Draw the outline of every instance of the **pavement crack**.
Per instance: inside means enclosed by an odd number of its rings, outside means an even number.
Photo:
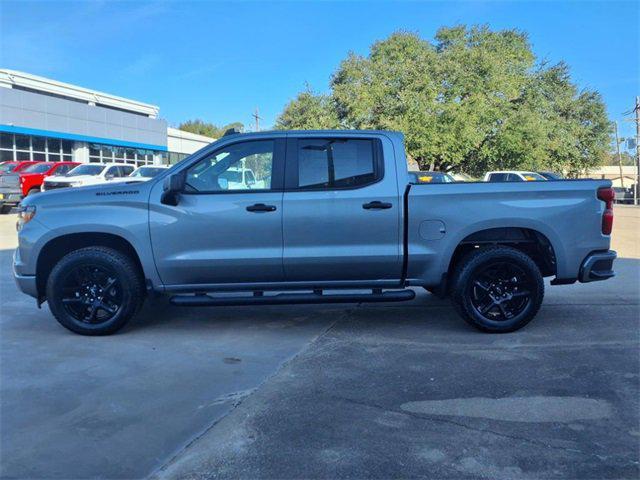
[[[570,452],[585,454],[581,450],[564,447],[543,442],[539,440],[517,435],[508,434],[490,429],[476,427],[460,422],[448,419],[433,416],[421,415],[417,413],[403,410],[386,407],[377,404],[357,400],[350,398],[338,396],[331,396],[333,399],[361,406],[382,410],[382,411],[395,413],[422,420],[448,424],[469,430],[481,433],[486,433],[497,436],[514,440],[522,441],[534,444],[545,448]]]
[[[263,379],[256,387],[244,391],[234,392],[224,396],[214,399],[211,405],[225,403],[233,400],[231,408],[217,419],[216,419],[198,434],[190,440],[166,461],[151,471],[146,478],[157,478],[159,474],[165,470],[174,463],[187,451],[196,443],[218,425],[222,421],[237,409],[244,401],[250,397],[264,385],[275,377],[288,366],[307,351],[324,337],[342,320],[350,315],[350,311],[346,310],[334,320],[327,325],[320,333],[289,358],[284,361],[270,374]]]

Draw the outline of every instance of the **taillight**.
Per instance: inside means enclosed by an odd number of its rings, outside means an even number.
[[[606,188],[602,188],[598,189],[597,194],[598,199],[605,202],[605,209],[603,213],[602,220],[602,234],[606,235],[610,235],[612,231],[613,221],[613,202],[615,198],[615,192],[613,188],[610,187]]]

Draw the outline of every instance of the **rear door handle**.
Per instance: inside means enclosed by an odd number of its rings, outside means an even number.
[[[276,206],[272,205],[268,205],[261,203],[260,203],[245,207],[247,208],[245,209],[250,212],[271,212],[276,210]]]
[[[366,203],[362,205],[363,209],[387,209],[392,208],[392,204],[391,203],[376,201],[371,201],[373,202]]]

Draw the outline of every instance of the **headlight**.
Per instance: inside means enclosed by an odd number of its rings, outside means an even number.
[[[36,213],[36,205],[30,205],[28,206],[20,206],[18,210],[18,219],[16,225],[17,231],[20,231],[27,223],[33,219]]]

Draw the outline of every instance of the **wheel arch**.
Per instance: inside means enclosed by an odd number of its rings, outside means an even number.
[[[449,277],[459,261],[471,250],[491,245],[506,245],[521,251],[530,257],[536,264],[545,278],[557,274],[557,257],[556,250],[547,235],[534,228],[522,227],[495,227],[479,230],[469,234],[459,241],[450,259],[447,271]]]
[[[99,232],[83,232],[81,233],[72,233],[64,234],[49,240],[40,250],[38,256],[36,264],[36,283],[39,303],[44,297],[45,288],[50,273],[57,262],[67,254],[79,249],[93,246],[110,248],[123,253],[133,260],[141,275],[145,278],[143,266],[137,251],[129,241],[118,234]]]

